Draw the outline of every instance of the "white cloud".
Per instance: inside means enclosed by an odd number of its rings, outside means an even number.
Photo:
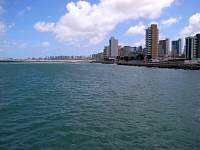
[[[50,46],[50,43],[48,42],[43,42],[42,41],[41,46],[45,48]]]
[[[128,35],[144,35],[145,33],[145,24],[144,26],[142,22],[139,23],[139,24],[135,26],[131,26],[126,33]]]
[[[162,20],[161,23],[161,24],[166,26],[170,26],[174,24],[178,23],[178,22],[181,18],[182,17],[178,17],[176,18],[170,18],[166,20]]]
[[[134,43],[132,44],[135,46],[140,46],[144,47],[145,46],[145,42],[144,39],[141,39],[141,40]]]
[[[193,15],[189,18],[189,25],[183,28],[183,29],[180,34],[182,35],[180,36],[189,36],[193,35],[197,33],[200,33],[200,13],[197,13]]]
[[[109,32],[110,32],[120,23],[126,20],[142,18],[143,17],[153,19],[158,18],[161,14],[164,8],[169,7],[175,0],[139,0],[141,1],[135,0],[100,0],[99,4],[92,4],[86,1],[71,2],[66,5],[67,11],[65,15],[60,18],[58,22],[39,22],[34,25],[35,29],[41,32],[51,32],[55,34],[56,38],[62,41],[86,40],[87,40],[91,43],[97,43],[103,40]]]
[[[6,25],[5,24],[5,23],[0,21],[0,33],[5,33],[7,29]]]
[[[33,49],[44,48],[48,48],[50,45],[50,43],[46,41],[45,42],[37,43],[38,44],[34,43],[27,43],[23,41],[19,41],[5,40],[0,40],[0,51],[4,51],[18,49],[25,49],[29,48]]]
[[[151,24],[158,24],[156,25],[160,26],[158,21],[153,20],[153,21],[150,22],[148,26],[151,26]]]
[[[123,47],[124,46],[130,46],[134,47],[143,46],[144,47],[145,46],[145,42],[144,39],[140,39],[142,40],[139,40],[133,43],[134,42],[120,42],[119,45]]]
[[[49,23],[41,22],[37,22],[34,26],[35,29],[41,32],[46,32],[53,31],[55,27],[55,23]]]
[[[0,40],[0,51],[4,51],[16,49],[26,49],[28,45],[26,44],[28,43],[23,42],[8,40]]]

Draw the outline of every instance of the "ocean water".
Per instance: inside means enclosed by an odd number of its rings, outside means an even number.
[[[39,64],[33,63],[5,63],[0,65],[0,149],[4,150],[23,149],[51,150],[55,149],[74,150],[200,150],[200,71],[191,71],[167,69],[149,68],[126,66],[91,64],[43,63]]]

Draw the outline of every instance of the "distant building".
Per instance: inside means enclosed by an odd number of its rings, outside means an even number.
[[[159,33],[158,29],[157,24],[153,24],[148,28],[146,30],[146,42],[147,56],[152,58],[152,60],[156,60],[158,57],[158,41]]]
[[[186,42],[185,45],[185,52],[186,58],[190,60],[192,59],[196,59],[200,60],[200,34],[196,34],[196,36],[188,37],[186,37],[185,42]]]
[[[177,39],[179,40],[172,41],[171,50],[171,56],[174,58],[181,56],[182,48],[182,40],[181,39]]]
[[[196,43],[196,36],[191,36],[193,37],[186,37],[185,41],[186,43],[185,42],[186,50],[186,58],[190,60],[194,58],[196,58],[196,52],[197,48]]]
[[[186,55],[186,45],[184,45],[184,50],[183,53],[185,57]]]
[[[109,46],[105,46],[103,52],[103,56],[105,60],[108,59],[109,59],[110,55]]]
[[[123,48],[120,44],[118,47],[118,56],[121,57],[122,57],[123,53]]]
[[[116,58],[118,55],[118,40],[113,37],[111,37],[111,39],[109,41],[110,55],[111,58]]]
[[[196,34],[196,40],[197,52],[196,51],[197,58],[200,58],[200,34]]]
[[[142,46],[137,47],[125,46],[124,47],[120,47],[119,50],[119,57],[122,58],[127,57],[131,58],[135,57],[140,54],[143,54],[143,51]]]
[[[122,56],[125,57],[131,57],[132,54],[130,53],[133,53],[134,49],[133,47],[129,46],[124,46],[122,52]]]
[[[148,52],[147,49],[147,48],[143,48],[143,53],[146,57]]]
[[[168,56],[169,53],[170,41],[169,39],[164,39],[166,40],[159,40],[158,49],[158,56],[162,58]]]
[[[97,53],[99,54],[94,54],[92,55],[92,59],[98,61],[102,61],[104,58],[104,54],[102,53]]]
[[[40,58],[30,58],[28,59],[35,60],[87,60],[91,59],[91,56],[48,56],[50,57]]]
[[[142,46],[138,46],[140,47],[137,47],[137,52],[139,53],[143,53],[143,49]]]

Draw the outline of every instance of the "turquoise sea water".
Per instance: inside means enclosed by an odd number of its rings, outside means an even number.
[[[31,64],[21,63],[9,64],[0,64],[0,149],[43,149],[88,150],[200,150],[200,71],[193,71],[175,70],[152,68],[142,68],[125,66],[94,64],[68,64],[64,63],[56,64]]]

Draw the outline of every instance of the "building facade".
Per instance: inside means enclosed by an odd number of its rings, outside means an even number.
[[[190,37],[186,37],[185,42],[185,52],[186,58],[190,60],[193,59],[198,60],[196,59],[200,60],[200,34],[196,34],[195,36]]]
[[[196,34],[196,43],[197,49],[196,47],[197,53],[196,51],[197,55],[197,58],[200,58],[200,34]]]
[[[186,37],[185,42],[185,44],[186,48],[185,46],[186,50],[186,58],[190,60],[194,58],[196,58],[196,48],[197,50],[196,41],[196,36],[192,36],[194,37]]]
[[[109,41],[110,55],[111,58],[116,58],[118,55],[118,40],[113,37],[111,37],[111,39]]]
[[[129,46],[125,46],[123,47],[122,56],[125,57],[131,57],[133,53],[134,49],[133,47]]]
[[[105,46],[103,50],[103,52],[104,60],[108,59],[110,56],[109,47],[107,46]]]
[[[92,56],[92,60],[98,61],[102,61],[104,58],[104,56],[103,51],[102,53],[94,54]]]
[[[159,40],[158,49],[158,55],[160,58],[167,57],[169,53],[170,41],[169,39],[164,39],[166,40]]]
[[[156,60],[158,57],[158,41],[159,33],[158,29],[157,24],[153,24],[148,28],[146,30],[146,42],[147,56],[152,58],[152,60]]]
[[[177,39],[179,40],[172,41],[171,50],[171,56],[174,58],[181,56],[182,48],[182,40],[181,39]]]

